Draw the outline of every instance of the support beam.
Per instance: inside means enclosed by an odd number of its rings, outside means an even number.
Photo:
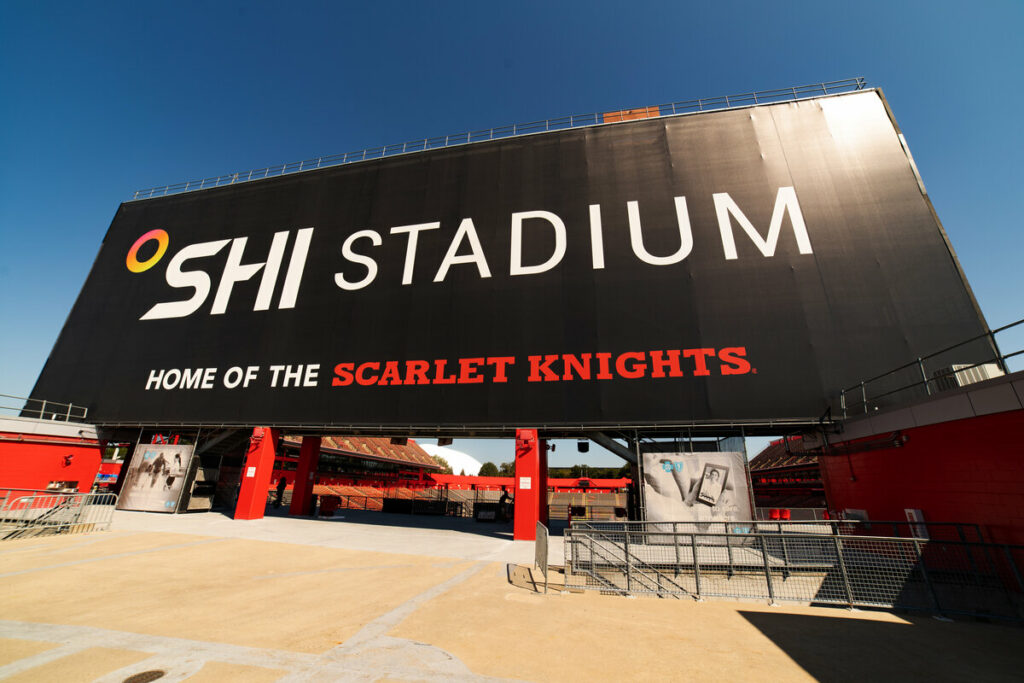
[[[241,477],[241,485],[233,519],[244,520],[263,519],[269,488],[272,477],[277,444],[280,434],[279,430],[268,428],[254,428]]]
[[[601,432],[593,432],[586,435],[591,440],[632,464],[637,464],[637,458],[635,453],[628,447],[621,444],[610,437],[607,433]]]
[[[303,516],[312,514],[311,504],[313,487],[320,457],[321,437],[305,436],[302,440],[297,468],[293,484],[293,490],[289,514],[295,516]]]
[[[537,429],[518,429],[516,433],[514,516],[514,540],[536,540],[536,525],[538,521],[547,522],[547,444],[538,437]]]

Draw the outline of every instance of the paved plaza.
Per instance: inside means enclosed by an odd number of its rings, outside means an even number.
[[[463,519],[415,517],[347,510],[334,520],[295,519],[281,516],[242,522],[217,513],[170,515],[117,512],[110,532],[4,541],[0,546],[0,679],[14,681],[98,681],[116,683],[143,672],[164,672],[159,681],[457,681],[808,680],[1018,680],[1024,665],[1024,631],[1020,627],[873,612],[751,602],[629,598],[593,593],[537,593],[528,578],[534,544],[512,541],[509,527]],[[561,538],[552,536],[552,562],[561,561]]]

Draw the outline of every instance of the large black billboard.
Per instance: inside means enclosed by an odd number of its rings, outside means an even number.
[[[842,387],[985,331],[985,326],[879,91],[547,133],[424,152],[125,204],[119,208],[85,284],[33,392],[33,396],[85,405],[96,423],[297,425],[382,428],[579,427],[747,422],[817,418]]]

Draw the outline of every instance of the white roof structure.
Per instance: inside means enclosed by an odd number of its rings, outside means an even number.
[[[482,464],[473,457],[465,453],[450,447],[444,447],[434,444],[416,443],[431,456],[439,456],[445,459],[451,467],[454,474],[459,474],[464,473],[469,476],[477,476]]]

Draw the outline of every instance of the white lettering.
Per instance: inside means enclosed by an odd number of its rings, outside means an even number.
[[[559,263],[564,256],[566,249],[566,231],[564,223],[556,214],[546,211],[514,212],[511,219],[511,245],[510,276],[536,274],[549,270]],[[555,246],[554,251],[547,261],[533,266],[522,266],[522,235],[523,221],[532,218],[546,220],[555,231]]]
[[[159,390],[161,385],[164,372],[163,370],[151,370],[146,385],[146,390]]]
[[[195,294],[189,299],[184,301],[161,303],[155,305],[139,318],[141,320],[147,320],[185,317],[198,310],[209,294],[211,283],[207,273],[200,270],[182,272],[181,267],[189,259],[213,256],[232,240],[225,239],[186,246],[173,257],[168,265],[165,277],[166,281],[171,287],[178,288],[192,287]]]
[[[713,196],[726,260],[734,260],[738,258],[730,220],[731,214],[766,258],[774,255],[781,231],[783,216],[788,210],[800,254],[812,254],[813,252],[794,187],[779,187],[769,227],[767,238],[762,237],[732,199],[728,193],[715,193]]]
[[[376,262],[370,257],[354,253],[351,247],[355,241],[362,238],[369,238],[373,246],[380,246],[382,242],[380,234],[372,230],[362,230],[352,234],[343,242],[342,253],[344,258],[350,262],[360,264],[366,267],[368,274],[361,280],[353,282],[348,281],[341,272],[335,274],[335,283],[342,289],[350,291],[361,289],[369,284],[375,279],[378,269]]]
[[[691,253],[693,246],[693,237],[685,197],[674,197],[680,240],[680,247],[673,255],[660,257],[651,255],[643,244],[642,228],[639,213],[638,202],[634,201],[627,202],[627,209],[631,243],[634,254],[643,262],[653,265],[670,265],[683,260]]]
[[[298,229],[278,306],[279,309],[294,309],[314,228]]]
[[[468,263],[475,263],[481,278],[490,278],[491,274],[473,223],[472,219],[467,218],[462,221],[434,278],[434,283],[444,281],[449,269],[453,265]],[[456,256],[463,239],[467,239],[472,253],[461,256]]]
[[[243,375],[243,371],[241,367],[236,366],[228,369],[224,376],[224,386],[229,389],[234,389],[241,383]]]
[[[198,389],[202,378],[202,368],[197,368],[193,369],[187,368],[183,371],[180,387],[184,389]]]
[[[591,204],[589,208],[591,235],[591,244],[593,269],[604,269],[605,266],[600,204]]]
[[[434,230],[440,228],[440,222],[429,223],[394,227],[390,229],[390,234],[401,234],[406,233],[409,235],[407,244],[406,255],[402,279],[402,285],[408,285],[412,283],[415,263],[415,258],[419,232],[426,230]]]
[[[181,371],[175,368],[173,368],[166,371],[163,378],[162,387],[165,390],[172,390],[177,387],[182,375]]]

